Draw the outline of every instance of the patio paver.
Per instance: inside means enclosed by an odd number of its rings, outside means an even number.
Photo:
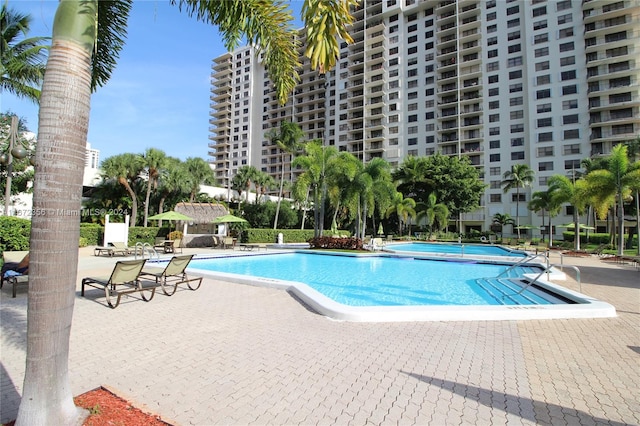
[[[79,394],[104,384],[142,403],[152,411],[181,425],[246,424],[526,424],[640,424],[638,385],[640,381],[640,273],[630,265],[609,264],[595,258],[564,258],[565,264],[576,264],[582,272],[582,292],[613,304],[619,312],[617,318],[515,321],[376,323],[354,323],[334,321],[314,313],[284,291],[206,280],[196,292],[180,289],[172,298],[159,294],[147,304],[135,296],[127,297],[115,311],[107,307],[98,290],[76,299],[69,364],[73,393]],[[24,372],[26,317],[26,295],[23,290],[14,300],[4,288],[0,296],[1,343],[0,422],[16,418]],[[78,278],[109,273],[116,259],[95,258],[81,249]],[[570,280],[560,284],[577,291],[577,282]]]

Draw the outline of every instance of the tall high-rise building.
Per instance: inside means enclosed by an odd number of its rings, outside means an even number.
[[[529,212],[526,205],[533,191],[546,191],[548,178],[555,174],[573,175],[581,170],[581,160],[596,155],[607,155],[615,144],[637,138],[640,133],[640,3],[636,0],[607,1],[487,0],[365,0],[353,14],[355,21],[350,31],[355,43],[342,46],[337,66],[325,75],[312,70],[300,47],[301,81],[285,106],[279,105],[272,84],[252,46],[214,58],[212,69],[210,159],[219,180],[227,184],[241,165],[252,165],[278,178],[282,169],[290,176],[295,173],[265,135],[285,120],[297,122],[309,139],[321,139],[324,143],[352,153],[365,162],[380,156],[396,167],[408,156],[441,154],[468,157],[488,186],[479,210],[462,216],[463,231],[487,230],[495,213],[516,215],[516,191],[503,192],[504,173],[516,164],[527,164],[536,174],[534,184],[520,191],[519,223],[543,226],[540,214]],[[565,209],[555,223],[570,221],[569,207]],[[299,34],[304,46],[304,33]]]

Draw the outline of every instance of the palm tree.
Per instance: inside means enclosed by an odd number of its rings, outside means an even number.
[[[575,234],[575,241],[574,246],[576,251],[580,251],[580,229],[579,216],[585,209],[588,199],[587,187],[586,182],[582,179],[574,180],[562,175],[554,175],[548,179],[549,189],[551,195],[552,205],[559,206],[564,203],[569,203],[573,208],[573,219]]]
[[[586,178],[589,189],[594,198],[599,214],[605,213],[612,204],[616,205],[618,226],[618,255],[622,256],[624,252],[624,200],[630,198],[634,191],[640,190],[640,163],[630,163],[627,153],[627,146],[623,144],[619,144],[614,147],[608,158],[608,165],[607,169],[595,170],[589,173]]]
[[[403,224],[404,223],[408,222],[409,218],[416,218],[416,211],[415,213],[416,202],[412,198],[408,197],[405,198],[402,193],[396,192],[391,202],[391,206],[386,209],[385,216],[387,218],[393,214],[396,214],[398,218],[398,232],[400,236],[402,234]]]
[[[515,223],[514,219],[507,213],[503,214],[499,213],[496,213],[493,217],[493,221],[492,219],[493,224],[500,225],[500,238],[502,241],[503,237],[503,232],[504,226],[509,225],[514,225]]]
[[[518,164],[512,166],[511,170],[506,171],[503,175],[504,179],[501,183],[505,193],[515,188],[516,190],[516,226],[518,239],[520,238],[519,217],[520,188],[523,188],[532,184],[534,180],[534,172],[527,164]]]
[[[232,180],[232,186],[240,195],[244,190],[245,194],[245,202],[248,203],[249,199],[250,187],[254,180],[258,175],[259,171],[253,166],[243,166],[238,169],[236,174]],[[256,195],[257,198],[257,192]]]
[[[528,204],[529,209],[535,212],[542,211],[542,223],[544,226],[545,220],[545,212],[547,212],[549,216],[548,226],[549,234],[549,245],[552,246],[552,229],[551,218],[559,212],[560,207],[554,204],[551,192],[549,190],[545,191],[537,191],[533,193],[530,201]],[[545,241],[545,237],[543,233],[542,237],[542,241]]]
[[[42,44],[50,39],[46,37],[36,37],[19,39],[27,36],[32,19],[30,15],[24,15],[12,9],[8,9],[8,2],[3,2],[0,11],[0,53],[0,57],[3,72],[0,76],[0,92],[7,92],[21,98],[25,98],[37,103],[40,97],[40,88],[44,75],[47,46]]]
[[[437,201],[436,193],[430,193],[427,198],[427,202],[421,202],[417,203],[417,220],[418,222],[425,219],[426,224],[429,228],[429,234],[428,239],[431,239],[434,225],[436,226],[436,230],[439,231],[445,227],[449,217],[449,210],[445,204],[439,203]]]
[[[185,160],[184,164],[188,175],[188,179],[190,190],[189,202],[194,202],[196,196],[200,190],[200,185],[205,184],[213,184],[215,181],[215,176],[212,169],[206,161],[198,157],[190,157]]]
[[[267,191],[271,189],[275,185],[275,181],[272,176],[262,171],[256,170],[256,174],[253,180],[256,190],[256,195],[255,204],[258,204],[266,195]]]
[[[130,226],[135,226],[137,218],[137,197],[136,192],[133,188],[134,182],[139,179],[144,167],[144,160],[140,155],[128,153],[111,156],[104,160],[101,166],[103,178],[113,179],[125,188],[131,199],[131,204],[132,210],[131,215]]]
[[[277,229],[277,225],[281,202],[283,195],[285,169],[284,167],[287,155],[291,156],[300,150],[301,145],[301,141],[304,137],[304,133],[298,124],[286,121],[283,121],[280,125],[279,132],[274,130],[268,133],[267,136],[280,150],[281,156],[281,164],[280,183],[276,211],[274,221],[274,229]]]
[[[60,0],[54,21],[52,44],[46,67],[40,100],[38,142],[34,188],[33,208],[45,212],[79,210],[81,198],[85,148],[88,130],[91,92],[107,82],[114,68],[124,41],[132,1]],[[32,218],[29,297],[39,302],[29,308],[27,316],[27,358],[22,399],[16,424],[79,424],[84,414],[74,407],[68,371],[69,337],[72,320],[77,269],[79,228],[76,215],[48,215]],[[284,104],[297,82],[298,48],[290,14],[286,4],[269,1],[225,1],[171,0],[197,19],[217,26],[223,36],[227,49],[232,50],[242,40],[257,47],[270,74],[280,103]],[[352,2],[322,2],[318,0],[307,0],[305,4],[311,6],[322,3],[322,7],[305,15],[305,24],[314,21],[306,42],[311,44],[319,68],[328,71],[336,55],[334,50],[321,49],[326,39],[344,31],[351,18],[341,9]],[[50,235],[58,235],[54,250],[50,242]]]
[[[305,145],[305,155],[297,156],[292,163],[292,167],[299,167],[304,171],[298,178],[295,185],[295,189],[298,193],[298,198],[303,198],[301,194],[310,188],[313,197],[314,217],[314,237],[322,236],[324,228],[324,206],[326,201],[328,180],[330,180],[326,178],[332,174],[330,173],[334,168],[334,161],[338,155],[338,149],[334,146],[323,146],[320,140],[313,140]]]
[[[163,213],[165,203],[168,199],[172,199],[178,202],[183,197],[187,200],[190,194],[189,175],[184,163],[175,158],[167,157],[165,163],[165,168],[161,169],[158,178],[158,192],[160,196],[158,207],[158,214]],[[162,227],[162,222],[160,219],[158,226]]]
[[[143,155],[144,165],[147,171],[147,177],[148,175],[144,211],[144,219],[143,226],[147,228],[147,220],[149,213],[150,196],[151,194],[152,188],[157,188],[159,175],[162,168],[163,168],[166,161],[166,154],[161,150],[154,148],[148,148]]]

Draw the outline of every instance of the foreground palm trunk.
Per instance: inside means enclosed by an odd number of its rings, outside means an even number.
[[[77,271],[79,226],[83,173],[90,106],[91,82],[90,66],[91,42],[88,38],[95,37],[94,33],[97,1],[61,1],[54,24],[52,46],[47,64],[40,103],[38,139],[34,188],[29,285],[28,296],[26,369],[23,392],[17,420],[17,425],[69,425],[81,423],[86,413],[74,405],[68,371],[69,340],[74,304]]]

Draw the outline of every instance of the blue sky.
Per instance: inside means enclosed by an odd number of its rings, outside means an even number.
[[[100,159],[125,152],[142,153],[148,147],[160,148],[169,155],[183,159],[190,157],[207,158],[208,146],[210,78],[212,59],[226,52],[217,28],[197,21],[164,0],[134,1],[129,20],[127,42],[120,54],[118,65],[108,83],[92,95],[88,140],[93,148],[100,150]],[[29,36],[50,36],[57,0],[9,0],[9,7],[31,15],[33,19]],[[38,111],[36,106],[5,93],[2,97],[0,108],[2,112],[11,111],[27,121],[27,127],[37,134]],[[297,1],[295,5],[298,13],[301,3]]]

